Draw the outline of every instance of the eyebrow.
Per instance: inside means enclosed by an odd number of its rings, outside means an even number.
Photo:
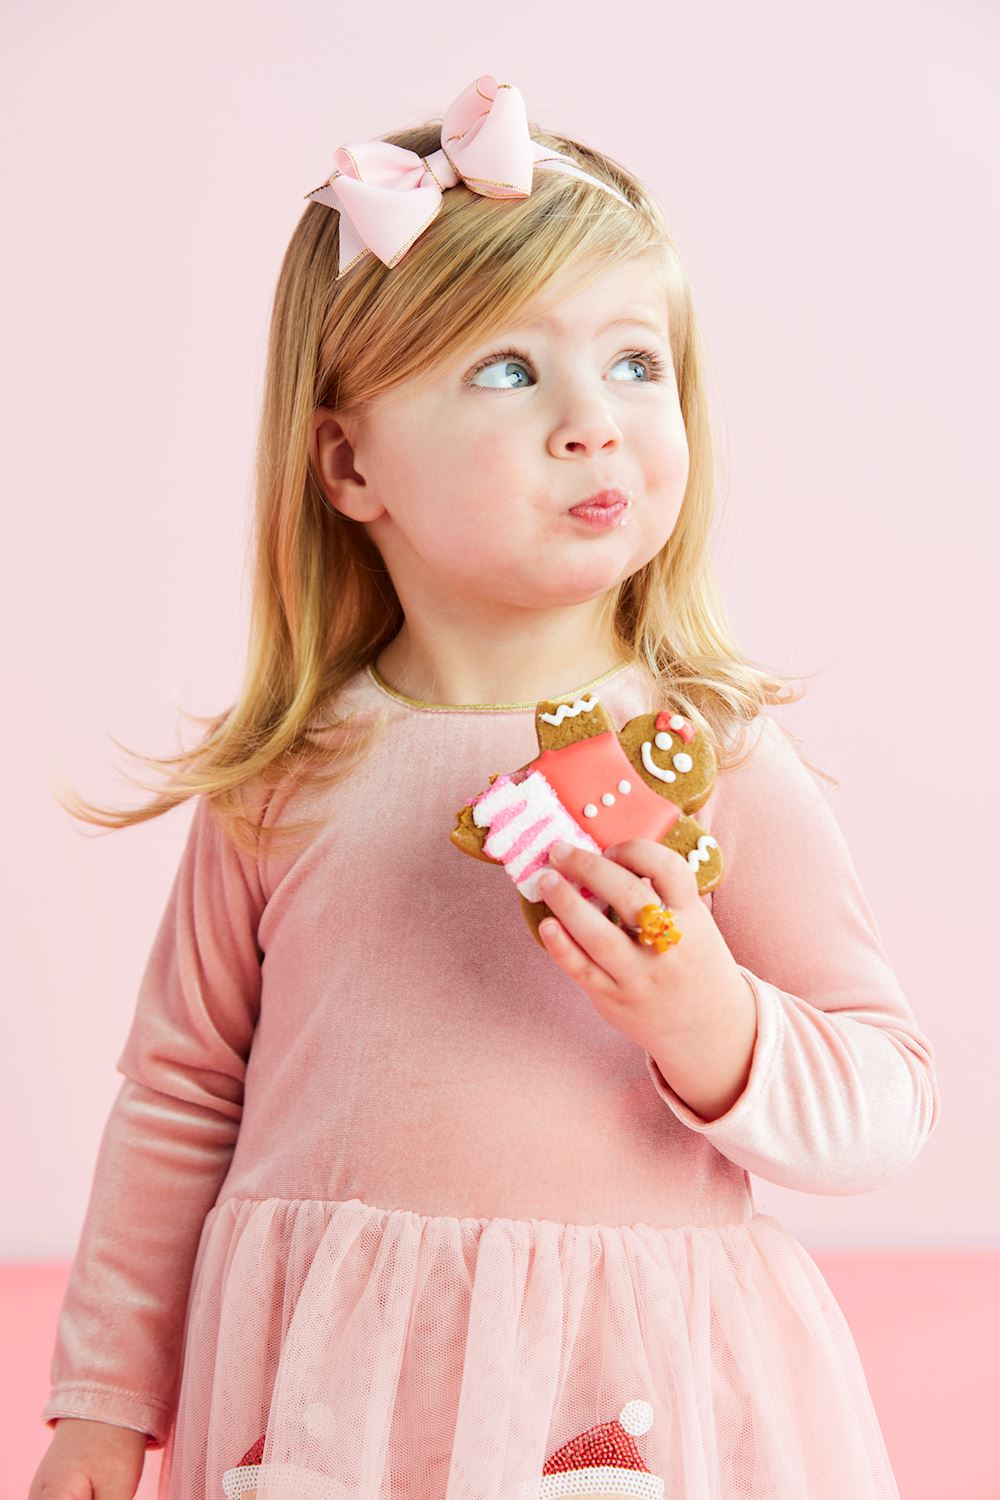
[[[641,326],[661,335],[666,336],[666,318],[658,323],[652,316],[636,309],[636,312],[624,315],[610,320],[597,330],[598,335],[612,328],[625,325],[634,326]],[[529,321],[523,321],[514,326],[524,329],[533,329],[538,328],[558,331],[561,325],[557,319],[542,314]]]

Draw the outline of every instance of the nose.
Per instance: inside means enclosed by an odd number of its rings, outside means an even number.
[[[622,435],[604,393],[581,381],[566,387],[561,398],[565,417],[553,427],[549,439],[549,449],[553,456],[561,457],[570,454],[576,456],[616,450],[622,442]]]
[[[622,433],[608,413],[600,414],[596,413],[589,418],[567,421],[552,432],[549,442],[550,452],[555,456],[587,454],[593,455],[605,451],[614,451],[621,445]]]

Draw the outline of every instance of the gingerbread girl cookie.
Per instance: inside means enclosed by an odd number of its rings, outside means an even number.
[[[586,695],[572,700],[542,700],[536,705],[535,724],[540,753],[532,761],[508,774],[494,773],[487,788],[459,810],[450,837],[458,849],[484,861],[502,864],[517,887],[523,911],[537,942],[544,947],[537,928],[551,910],[538,896],[537,879],[548,863],[550,845],[560,840],[598,852],[636,837],[650,838],[682,854],[694,870],[700,893],[711,891],[722,879],[723,857],[716,841],[690,816],[709,799],[715,780],[717,763],[712,741],[680,715],[668,711],[638,715],[618,730],[596,696]],[[619,914],[583,887],[581,893],[620,926]]]

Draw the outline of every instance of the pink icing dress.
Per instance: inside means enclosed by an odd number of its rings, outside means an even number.
[[[771,716],[755,721],[745,763],[721,774],[698,819],[724,850],[725,878],[705,899],[755,995],[759,1029],[747,1088],[723,1116],[706,1120],[685,1105],[648,1054],[608,1025],[529,933],[508,871],[462,854],[447,837],[464,802],[538,753],[532,704],[441,708],[402,697],[365,667],[343,689],[337,711],[379,716],[383,725],[370,757],[335,787],[282,784],[267,805],[266,822],[320,815],[321,828],[303,849],[253,860],[224,840],[210,804],[199,798],[117,1066],[124,1079],[102,1136],[88,1209],[59,1321],[44,1419],[86,1416],[144,1431],[163,1452],[159,1500],[222,1500],[256,1491],[263,1500],[518,1500],[569,1495],[639,1495],[661,1500],[897,1500],[897,1491],[858,1353],[842,1311],[805,1247],[754,1204],[751,1174],[806,1192],[849,1195],[876,1189],[910,1166],[938,1121],[933,1054],[894,975],[830,804]],[[578,690],[597,695],[617,725],[662,705],[640,665],[629,663]]]

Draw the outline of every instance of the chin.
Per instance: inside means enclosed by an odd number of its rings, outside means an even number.
[[[551,582],[559,596],[557,602],[568,605],[585,603],[602,596],[636,571],[636,566],[630,562],[626,565],[619,559],[609,559],[597,566],[594,561],[558,563],[553,559],[553,576],[539,580],[539,594],[547,592],[546,584]]]

